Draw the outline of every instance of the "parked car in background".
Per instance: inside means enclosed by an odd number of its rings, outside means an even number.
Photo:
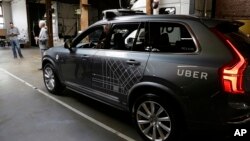
[[[236,21],[202,19],[191,16],[169,15],[161,15],[153,16],[140,15],[134,16],[113,17],[112,19],[105,19],[92,25],[71,41],[67,41],[64,47],[54,47],[49,49],[44,53],[43,60],[43,76],[45,85],[49,92],[60,95],[65,88],[69,89],[117,108],[129,111],[131,114],[138,131],[145,140],[155,141],[160,140],[167,141],[172,140],[176,141],[181,137],[183,133],[192,128],[212,129],[211,132],[215,132],[215,130],[225,130],[231,125],[239,125],[247,123],[250,119],[250,69],[249,65],[250,53],[250,42],[249,38],[239,32],[239,28],[243,23]]]
[[[143,13],[145,12],[139,10],[123,9],[108,9],[110,10],[105,10],[102,12],[103,18],[104,19],[108,19],[120,16],[124,16],[135,15],[146,15],[146,13]]]

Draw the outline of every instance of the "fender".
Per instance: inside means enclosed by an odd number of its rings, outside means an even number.
[[[164,93],[159,96],[168,96],[170,97],[178,103],[175,104],[179,104],[179,105],[181,109],[186,111],[183,100],[184,96],[181,95],[181,90],[176,87],[172,86],[169,87],[158,83],[153,82],[149,82],[145,81],[140,83],[139,83],[133,86],[130,90],[128,94],[127,101],[130,108],[132,108],[132,104],[134,99],[133,98],[135,95],[136,91],[140,89],[141,92],[143,88],[144,89],[151,89],[163,91]],[[131,100],[132,98],[133,100]]]
[[[60,71],[59,73],[58,67],[54,60],[53,58],[52,60],[52,58],[48,56],[44,56],[42,62],[42,67],[44,67],[45,63],[46,62],[47,62],[51,63],[54,67],[58,78],[61,83],[64,84],[63,82],[65,82],[61,79],[60,75]]]
[[[48,56],[44,56],[42,60],[42,65],[44,68],[44,62],[49,62],[55,67],[56,71],[57,69],[55,62],[52,58]]]

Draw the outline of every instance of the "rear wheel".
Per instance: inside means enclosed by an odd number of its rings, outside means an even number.
[[[152,96],[145,96],[138,99],[135,103],[133,107],[133,117],[137,127],[138,132],[147,140],[150,141],[165,141],[176,140],[179,129],[179,127],[177,123],[177,116],[172,109],[170,105],[165,101],[163,102],[159,97],[150,95]]]
[[[45,85],[48,91],[54,94],[56,94],[61,95],[64,89],[64,88],[60,82],[55,72],[55,70],[52,64],[46,64],[43,68],[43,76]]]

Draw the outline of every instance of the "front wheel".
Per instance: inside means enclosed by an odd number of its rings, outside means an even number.
[[[60,95],[64,89],[64,88],[61,84],[58,78],[57,77],[56,72],[55,74],[55,70],[53,66],[54,65],[48,64],[46,64],[43,68],[43,76],[45,85],[48,91],[54,94],[56,94]]]
[[[149,141],[164,141],[177,140],[177,136],[179,128],[178,124],[177,123],[177,117],[175,113],[173,111],[171,106],[165,101],[163,102],[159,97],[155,96],[145,96],[143,97],[138,99],[135,103],[133,107],[133,118],[136,124],[138,132],[143,136],[143,138]]]

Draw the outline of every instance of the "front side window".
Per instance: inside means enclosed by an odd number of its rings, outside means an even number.
[[[194,41],[191,35],[185,26],[181,24],[173,23],[164,23],[158,22],[160,23],[154,22],[156,23],[150,23],[150,43],[152,47],[152,51],[155,52],[165,52],[180,53],[184,53],[195,52],[197,49],[195,45]]]
[[[79,48],[96,48],[100,41],[100,39],[102,35],[103,31],[103,27],[101,26],[100,26],[90,29],[87,31],[83,33],[78,37],[77,37],[75,41],[76,43],[76,47]]]

